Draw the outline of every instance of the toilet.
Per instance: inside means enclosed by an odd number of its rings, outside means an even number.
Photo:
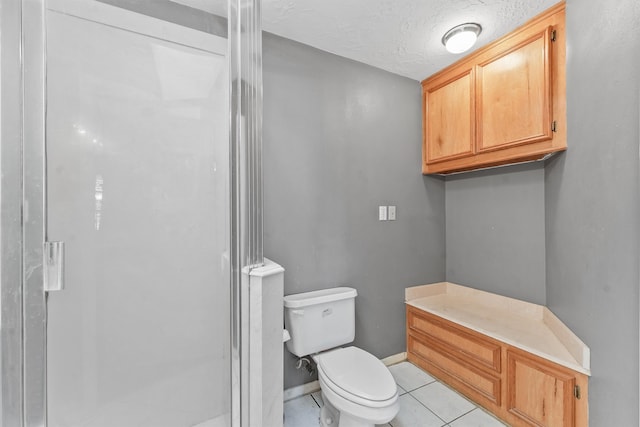
[[[397,386],[389,370],[379,359],[367,352],[354,346],[340,347],[353,341],[355,337],[355,300],[357,290],[347,287],[338,287],[284,296],[285,326],[292,338],[286,343],[288,351],[299,357],[311,356],[316,363],[321,390],[324,404],[320,413],[320,425],[324,427],[371,427],[391,421],[399,411]]]

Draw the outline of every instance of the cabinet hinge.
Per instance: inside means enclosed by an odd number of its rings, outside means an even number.
[[[555,42],[556,40],[556,30],[552,30],[551,33],[550,38],[552,42]]]
[[[552,132],[556,132],[557,130],[556,131],[557,124],[555,120],[551,122],[551,128]]]
[[[580,387],[579,385],[575,385],[574,388],[574,395],[576,399],[580,399],[581,398],[581,394]]]

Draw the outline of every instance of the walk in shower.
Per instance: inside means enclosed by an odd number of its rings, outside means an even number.
[[[250,425],[249,360],[244,347],[249,345],[247,292],[250,269],[263,265],[261,241],[260,107],[261,102],[259,1],[207,0],[207,7],[221,12],[216,14],[172,1],[94,0],[3,0],[0,10],[2,128],[1,173],[2,381],[2,426],[36,427],[213,427]]]

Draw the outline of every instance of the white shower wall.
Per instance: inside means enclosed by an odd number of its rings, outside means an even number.
[[[91,1],[52,1],[47,16],[47,154],[48,240],[66,241],[66,290],[48,295],[47,368],[48,418],[50,427],[99,426],[186,427],[216,419],[228,425],[230,378],[230,306],[228,256],[228,90],[226,40]]]

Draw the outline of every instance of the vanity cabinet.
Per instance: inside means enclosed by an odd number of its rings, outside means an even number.
[[[477,51],[422,82],[423,104],[423,174],[437,173],[443,174],[519,162],[543,159],[552,153],[566,149],[566,135],[564,3],[560,3],[513,32]]]
[[[507,353],[507,403],[506,408],[511,415],[522,421],[523,425],[544,426],[557,426],[568,427],[577,425],[574,420],[576,395],[579,389],[577,383],[577,375],[568,369],[557,366],[542,359],[521,351],[510,349]]]
[[[502,385],[501,377],[502,365],[501,347],[498,342],[474,333],[428,313],[409,307],[407,314],[407,329],[408,359],[440,378],[447,378],[447,382],[477,402],[481,402],[489,406],[500,406]]]
[[[513,426],[587,427],[587,376],[521,349],[412,306],[407,305],[407,359],[425,370]]]

